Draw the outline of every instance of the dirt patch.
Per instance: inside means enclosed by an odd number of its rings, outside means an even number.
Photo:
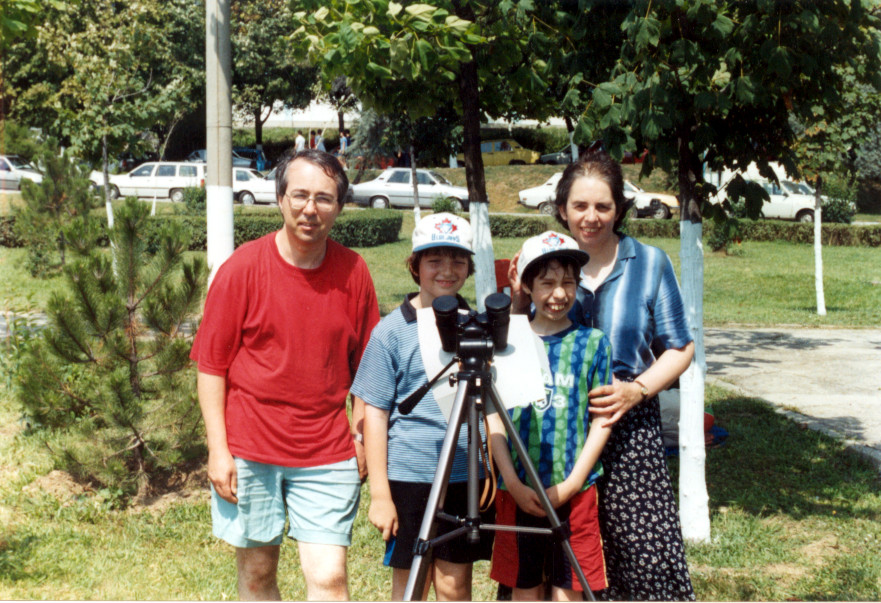
[[[59,470],[54,470],[49,473],[36,479],[22,489],[25,494],[35,495],[41,493],[45,493],[50,495],[62,502],[68,502],[76,497],[80,496],[91,490],[77,482],[69,473]]]
[[[171,480],[149,493],[136,497],[129,508],[131,512],[148,511],[152,513],[162,513],[174,504],[207,495],[209,481],[207,477],[207,468],[203,466],[191,471],[175,474]]]

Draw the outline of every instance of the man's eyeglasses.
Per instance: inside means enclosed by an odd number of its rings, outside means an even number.
[[[304,192],[299,191],[285,194],[284,198],[287,198],[292,208],[297,209],[302,209],[311,201],[315,204],[316,208],[323,210],[328,210],[333,208],[337,202],[335,198],[329,195],[321,194],[310,196]]]

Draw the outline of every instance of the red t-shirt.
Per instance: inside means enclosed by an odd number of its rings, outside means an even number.
[[[202,373],[226,377],[226,424],[229,449],[233,455],[252,461],[291,467],[308,467],[338,462],[355,456],[344,402],[369,336],[379,317],[376,294],[366,263],[358,254],[329,239],[326,253],[320,268],[303,270],[287,263],[278,252],[273,233],[241,246],[218,270],[208,292],[203,317],[190,354]]]

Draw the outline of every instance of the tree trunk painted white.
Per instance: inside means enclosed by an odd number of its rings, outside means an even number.
[[[578,145],[574,141],[574,130],[569,132],[570,150],[571,150],[572,162],[573,163],[577,162],[579,157]]]
[[[679,433],[680,463],[679,492],[679,509],[683,538],[690,542],[708,542],[710,538],[710,525],[705,472],[706,456],[703,425],[706,365],[703,335],[703,274],[704,264],[702,244],[702,223],[683,220],[680,224],[681,233],[680,252],[683,300],[695,344],[694,360],[680,379],[681,395]]]
[[[473,247],[475,254],[475,286],[478,311],[482,313],[485,309],[484,299],[489,295],[496,292],[497,286],[495,275],[495,262],[489,223],[488,203],[474,202],[470,204],[470,219],[473,235]]]
[[[421,218],[421,214],[416,166],[415,155],[415,150],[412,144],[409,147],[411,170],[411,180],[413,191],[414,206],[413,210],[414,216],[414,226]]]
[[[818,178],[815,194],[814,233],[815,278],[816,297],[817,305],[817,312],[819,316],[826,316],[826,311],[823,280],[822,241],[822,209],[821,186],[821,180]]]
[[[232,124],[231,91],[230,0],[208,0],[206,4],[206,143],[207,154],[206,195],[207,262],[210,271],[209,284],[219,267],[234,251],[232,171]]]
[[[458,167],[458,162],[456,156],[451,152],[448,159],[449,165],[450,168],[454,168]]]

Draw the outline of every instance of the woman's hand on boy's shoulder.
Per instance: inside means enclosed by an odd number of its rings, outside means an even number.
[[[398,528],[398,519],[395,506],[391,499],[379,498],[372,498],[368,513],[368,519],[382,534],[383,540],[387,542],[391,537],[396,536]]]

